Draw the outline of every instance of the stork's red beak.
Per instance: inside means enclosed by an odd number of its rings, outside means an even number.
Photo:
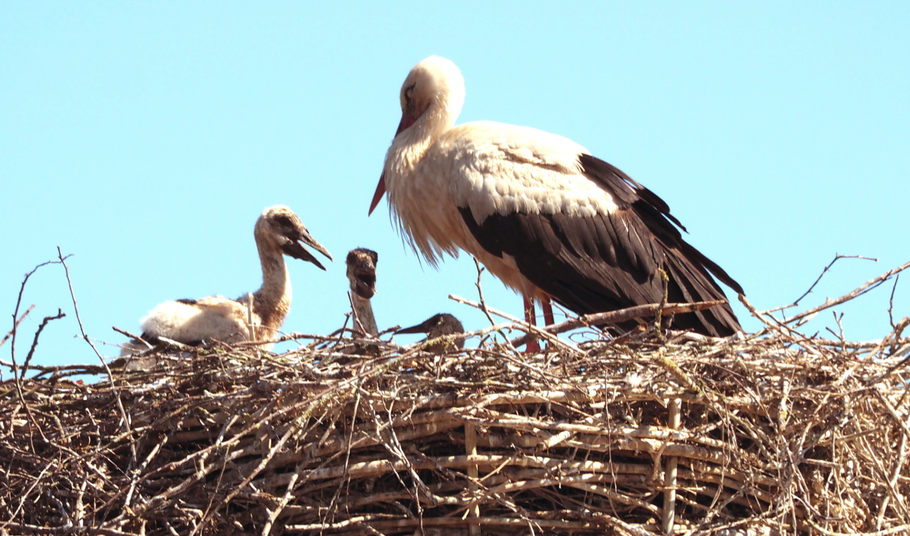
[[[383,174],[380,179],[372,200],[368,214],[370,216],[386,191],[386,187]],[[396,132],[395,137],[415,123],[417,118],[414,117],[406,111],[404,110],[400,123]]]
[[[396,137],[402,132],[408,128],[413,125],[417,118],[414,117],[406,111],[402,113],[402,117],[399,125],[395,135]]]
[[[371,215],[386,191],[386,187],[383,174],[381,176],[379,181],[371,203],[368,215]]]

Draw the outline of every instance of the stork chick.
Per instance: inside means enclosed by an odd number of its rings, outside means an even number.
[[[186,344],[197,345],[213,340],[231,343],[254,340],[271,340],[281,327],[290,309],[292,294],[290,279],[283,255],[310,262],[325,271],[324,266],[303,246],[308,245],[332,261],[330,253],[312,237],[297,215],[288,207],[280,205],[265,209],[255,224],[254,235],[260,259],[263,276],[262,286],[251,295],[245,294],[235,300],[218,295],[197,300],[185,299],[164,302],[154,308],[141,321],[142,333],[141,338],[153,344],[162,337]],[[137,340],[123,345],[121,356],[128,355],[144,348]],[[267,350],[273,345],[267,344],[261,347]]]
[[[465,333],[462,323],[453,315],[446,313],[440,313],[433,316],[421,323],[411,327],[398,330],[396,334],[427,333],[426,341],[446,335]],[[463,349],[465,343],[464,338],[453,342],[449,341],[441,341],[429,345],[424,349],[429,352],[440,354],[452,348],[453,344],[458,350]]]
[[[349,252],[346,259],[347,271],[346,273],[350,283],[350,293],[355,326],[360,326],[368,335],[378,336],[378,330],[370,300],[376,293],[376,265],[378,261],[378,254],[374,251],[364,248],[357,248]]]

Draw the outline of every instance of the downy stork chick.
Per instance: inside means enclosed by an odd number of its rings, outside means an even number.
[[[395,334],[425,333],[428,334],[426,340],[431,340],[446,335],[465,333],[462,323],[453,315],[446,313],[440,313],[433,316],[420,324],[407,328],[397,330]],[[439,354],[443,353],[454,345],[458,350],[463,349],[465,343],[464,338],[453,342],[449,341],[443,341],[428,345],[425,349],[426,351]]]
[[[551,298],[580,315],[661,302],[665,291],[659,268],[669,275],[668,296],[669,302],[691,302],[726,298],[711,274],[740,294],[743,289],[720,267],[683,240],[680,230],[685,230],[662,199],[612,165],[591,155],[585,148],[568,139],[534,129],[485,121],[453,126],[465,99],[464,81],[457,65],[435,55],[420,62],[409,72],[400,92],[402,118],[386,158],[370,209],[370,213],[387,190],[389,206],[400,231],[413,250],[435,267],[444,254],[456,257],[459,250],[468,251],[509,287],[542,304]],[[700,312],[676,315],[673,327],[713,336],[728,336],[741,329],[729,303]],[[620,324],[621,329],[634,328],[635,322]]]
[[[303,246],[308,245],[332,261],[330,253],[312,237],[297,215],[289,207],[278,205],[264,210],[255,225],[254,234],[262,267],[263,283],[259,290],[253,293],[251,311],[249,305],[249,295],[245,294],[235,300],[219,296],[206,297],[198,300],[186,299],[165,302],[157,306],[141,320],[142,338],[152,344],[162,337],[186,344],[197,345],[213,340],[229,343],[253,340],[268,340],[273,338],[283,323],[289,311],[292,299],[291,283],[283,255],[310,262],[325,271],[325,267]],[[127,355],[141,347],[134,341],[124,346],[121,355]],[[270,350],[271,344],[262,346]]]
[[[376,293],[376,266],[378,262],[378,254],[374,251],[364,248],[357,248],[349,252],[346,259],[347,270],[346,274],[350,282],[351,300],[353,309],[355,326],[360,326],[368,335],[378,336],[378,330],[370,300]]]

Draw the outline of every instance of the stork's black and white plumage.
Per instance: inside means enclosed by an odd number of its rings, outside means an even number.
[[[685,230],[663,200],[614,166],[591,155],[585,148],[563,137],[529,128],[490,122],[476,122],[453,126],[464,102],[464,81],[458,68],[449,60],[432,56],[413,67],[401,89],[402,119],[388,152],[370,211],[388,191],[390,208],[410,246],[435,267],[444,253],[456,256],[460,248],[472,254],[508,286],[541,303],[551,297],[576,313],[585,314],[662,301],[663,285],[657,268],[665,270],[669,277],[669,302],[688,302],[726,298],[711,274],[741,294],[743,289],[718,266],[682,239],[680,229]],[[696,313],[677,315],[673,326],[715,336],[727,336],[741,329],[729,304]]]

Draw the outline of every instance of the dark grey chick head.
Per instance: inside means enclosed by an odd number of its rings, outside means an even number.
[[[374,251],[364,248],[357,248],[349,252],[346,259],[347,271],[347,276],[350,282],[351,291],[361,298],[369,299],[376,294],[376,265],[378,262],[378,254]]]
[[[324,266],[303,245],[308,246],[327,257],[330,261],[333,260],[329,252],[312,237],[298,216],[289,208],[283,205],[277,205],[265,209],[258,219],[254,229],[256,241],[260,248],[264,247],[298,259],[308,261],[325,270]]]
[[[396,333],[400,334],[419,333],[427,333],[427,340],[436,338],[445,335],[464,333],[464,329],[462,323],[453,315],[446,313],[440,313],[433,316],[418,325],[398,330]],[[453,342],[441,342],[427,346],[426,350],[435,353],[443,353]],[[454,341],[454,345],[459,349],[464,348],[464,339]]]

